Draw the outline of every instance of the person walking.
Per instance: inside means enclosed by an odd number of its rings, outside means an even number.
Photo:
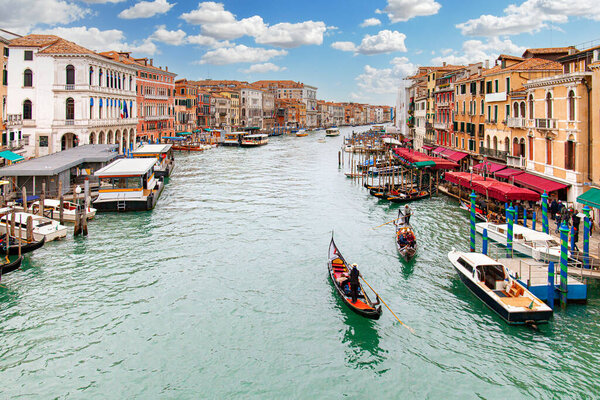
[[[551,203],[550,206],[550,210],[553,221],[554,220],[556,219],[556,214],[558,211],[558,204],[555,198],[553,198]]]
[[[360,273],[357,267],[357,264],[352,264],[352,268],[350,272],[349,282],[350,286],[351,294],[353,303],[356,303],[358,295],[359,283],[359,279]]]

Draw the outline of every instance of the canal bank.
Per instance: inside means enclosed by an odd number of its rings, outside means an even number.
[[[342,136],[319,142],[322,135],[270,138],[269,145],[254,149],[220,148],[205,153],[176,155],[177,166],[156,208],[150,212],[98,215],[88,237],[50,243],[26,259],[24,269],[7,275],[0,291],[0,329],[3,339],[0,370],[7,383],[0,391],[7,399],[26,393],[28,398],[97,398],[113,392],[127,398],[213,398],[336,398],[345,395],[351,398],[450,398],[597,397],[600,380],[597,375],[600,311],[598,287],[591,288],[588,306],[574,306],[556,313],[552,322],[538,331],[506,325],[465,289],[445,257],[452,247],[468,249],[467,214],[442,195],[411,204],[415,214],[412,221],[421,245],[415,261],[405,264],[396,256],[393,226],[371,229],[396,217],[398,207],[376,199],[337,169],[336,155],[349,128],[342,128]],[[367,321],[353,314],[337,298],[327,276],[327,251],[332,229],[347,261],[356,262],[366,278],[404,322],[416,330],[415,336],[399,325],[386,309],[378,322]]]

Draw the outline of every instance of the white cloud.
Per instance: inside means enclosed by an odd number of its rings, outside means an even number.
[[[255,73],[259,73],[276,72],[287,70],[286,69],[285,67],[280,67],[272,63],[264,63],[260,64],[256,64],[252,65],[247,69],[241,71],[247,74]]]
[[[336,42],[332,44],[333,48],[343,51],[352,51],[358,54],[370,55],[394,52],[406,52],[407,50],[404,42],[406,38],[405,34],[395,31],[383,30],[375,35],[365,35],[358,47],[351,42]]]
[[[142,1],[129,8],[122,11],[117,17],[125,19],[148,18],[154,16],[154,15],[167,13],[176,3],[171,4],[166,0],[155,0],[153,1]]]
[[[368,95],[371,94],[396,94],[402,80],[416,71],[417,67],[405,57],[396,57],[390,62],[391,68],[378,69],[365,64],[364,72],[355,78],[359,88]]]
[[[226,48],[220,48],[206,52],[197,63],[202,64],[207,64],[222,65],[238,63],[259,63],[268,61],[274,57],[287,55],[287,50],[280,50],[248,47],[244,45],[235,45],[237,46]]]
[[[170,31],[166,29],[165,25],[157,26],[157,29],[150,38],[160,42],[168,44],[177,46],[185,43],[186,33],[181,29],[174,31]]]
[[[464,42],[460,51],[455,51],[451,49],[446,49],[442,52],[442,56],[435,57],[430,61],[435,65],[440,65],[444,62],[455,65],[465,65],[478,62],[482,62],[486,60],[495,60],[501,54],[521,55],[527,48],[514,44],[510,39],[501,40],[496,37],[492,37],[485,42],[478,40],[468,40]]]
[[[356,50],[356,46],[353,42],[341,41],[340,42],[336,42],[332,43],[331,47],[338,50],[355,52]]]
[[[569,16],[600,20],[600,8],[596,0],[527,0],[519,5],[512,4],[505,8],[503,16],[485,15],[456,25],[463,35],[482,36],[510,35],[531,32],[536,32],[548,26],[547,23],[567,23]]]
[[[322,21],[308,21],[297,23],[280,23],[270,26],[263,21],[262,17],[256,15],[238,20],[235,15],[225,9],[224,4],[210,1],[199,3],[197,9],[184,13],[180,17],[188,23],[201,26],[202,35],[221,40],[231,40],[246,36],[254,37],[257,44],[267,44],[284,48],[290,48],[314,44],[318,45],[322,44],[324,35],[328,28]],[[332,30],[337,28],[331,26]]]
[[[381,25],[381,21],[379,19],[375,18],[368,18],[370,19],[365,19],[360,25],[361,27],[365,27]]]
[[[199,34],[194,36],[187,36],[187,43],[204,46],[213,48],[230,47],[234,45],[228,41],[218,41],[217,39]]]
[[[387,6],[382,10],[376,10],[376,13],[382,14],[386,13],[392,23],[406,21],[418,16],[427,16],[437,14],[442,5],[433,0],[388,0]]]
[[[124,1],[126,0],[80,0],[80,1],[91,4],[97,4],[114,3],[119,3]]]
[[[157,51],[156,45],[150,39],[146,39],[140,42],[130,43],[125,42],[125,36],[123,32],[115,29],[102,31],[94,27],[88,28],[84,26],[67,28],[61,27],[43,30],[36,30],[35,33],[56,35],[92,50],[100,52],[112,50],[121,51],[133,51],[131,52],[147,55],[154,55]]]
[[[0,0],[0,19],[2,28],[18,33],[25,34],[38,25],[50,25],[48,26],[67,24],[85,17],[90,13],[90,9],[82,8],[73,2],[62,0],[21,0],[17,1],[5,0]]]
[[[260,32],[256,37],[255,42],[261,44],[266,44],[286,48],[292,48],[304,45],[321,45],[323,41],[323,36],[327,28],[324,22],[307,21],[299,23],[279,23],[271,26]]]

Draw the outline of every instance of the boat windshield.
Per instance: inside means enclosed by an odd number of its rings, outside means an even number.
[[[560,247],[560,243],[553,239],[549,239],[551,240],[538,240],[534,241],[535,247],[539,247],[543,248],[548,247],[548,248],[555,247]]]
[[[493,290],[496,290],[496,281],[504,281],[505,277],[504,269],[501,265],[497,264],[495,265],[484,265],[479,267],[483,272],[483,280],[488,287]]]

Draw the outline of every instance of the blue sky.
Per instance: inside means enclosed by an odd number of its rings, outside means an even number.
[[[353,101],[394,105],[399,81],[419,65],[439,65],[444,61],[455,64],[492,60],[502,53],[520,55],[525,48],[573,45],[585,48],[584,42],[600,39],[598,0],[517,0],[513,1],[429,0],[253,0],[190,1],[182,0],[0,0],[0,27],[20,33],[53,33],[97,51],[114,49],[132,51],[134,55],[152,57],[156,66],[167,66],[183,79],[232,79],[252,81],[266,79],[291,79],[317,86],[319,99],[339,101]]]

